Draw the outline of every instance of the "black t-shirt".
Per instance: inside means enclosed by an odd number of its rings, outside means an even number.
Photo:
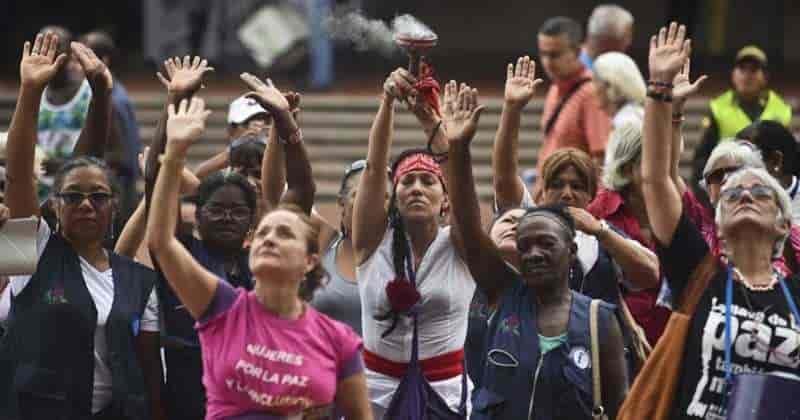
[[[724,419],[726,407],[722,407],[725,382],[724,355],[726,269],[720,264],[719,270],[713,278],[698,304],[688,335],[674,409],[672,413],[672,419]],[[747,290],[739,281],[734,281],[733,292],[731,341],[732,345],[731,362],[734,374],[742,372],[768,372],[777,371],[800,374],[800,334],[796,319],[792,330],[790,323],[793,318],[780,284],[770,291],[758,292]],[[674,296],[680,296],[692,272],[709,252],[708,248],[699,231],[684,212],[676,229],[672,242],[668,247],[659,249],[659,259]],[[800,294],[797,278],[785,280],[796,303]]]

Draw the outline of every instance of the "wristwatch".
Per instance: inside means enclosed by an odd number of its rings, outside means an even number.
[[[609,230],[609,225],[605,220],[601,219],[599,222],[600,226],[600,228],[596,234],[595,237],[599,238]]]

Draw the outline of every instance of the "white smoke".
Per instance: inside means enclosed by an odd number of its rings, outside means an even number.
[[[332,39],[351,42],[357,51],[369,51],[376,52],[386,57],[390,58],[399,51],[394,39],[395,34],[404,34],[416,38],[424,38],[436,36],[432,30],[416,18],[408,14],[401,15],[394,18],[390,26],[379,19],[368,19],[359,12],[350,12],[342,15],[329,17],[326,21],[326,27]]]

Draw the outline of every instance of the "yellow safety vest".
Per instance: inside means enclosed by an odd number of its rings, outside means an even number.
[[[733,137],[740,131],[748,126],[753,122],[748,116],[739,106],[735,99],[733,90],[729,90],[711,101],[710,104],[711,111],[719,129],[720,140],[725,140]],[[766,105],[758,120],[770,120],[778,122],[787,127],[789,126],[792,116],[792,110],[790,106],[784,102],[780,96],[773,91],[769,90]]]

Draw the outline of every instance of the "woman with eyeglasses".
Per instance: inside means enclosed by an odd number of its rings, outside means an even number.
[[[703,276],[696,275],[695,270],[710,270],[711,275],[692,316],[680,366],[680,375],[670,418],[683,419],[726,418],[733,400],[728,397],[733,376],[749,372],[767,374],[775,372],[798,375],[800,335],[795,322],[800,318],[797,308],[800,292],[797,281],[789,281],[772,265],[772,260],[780,255],[789,232],[792,215],[789,199],[783,187],[763,169],[748,167],[732,173],[721,184],[715,217],[719,236],[724,239],[721,256],[715,254],[689,217],[687,207],[669,173],[669,161],[662,158],[670,153],[672,103],[665,88],[684,65],[691,50],[689,41],[685,39],[686,28],[673,23],[651,39],[650,58],[650,80],[654,81],[645,106],[643,161],[644,197],[654,234],[660,246],[659,256],[674,296],[679,296]]]
[[[253,291],[235,288],[200,263],[175,236],[172,230],[177,218],[178,178],[190,147],[201,136],[208,114],[201,99],[182,100],[179,106],[170,105],[167,126],[168,139],[153,195],[154,199],[148,221],[148,244],[171,287],[194,320],[203,351],[203,383],[208,394],[206,419],[330,418],[340,412],[347,418],[368,420],[372,418],[367,401],[360,338],[348,327],[326,317],[307,305],[306,298],[319,284],[321,275],[315,229],[308,216],[313,202],[314,191],[304,190],[312,176],[300,129],[290,113],[289,101],[268,81],[264,83],[248,73],[241,77],[254,90],[249,94],[273,112],[281,141],[285,142],[288,188],[283,201],[297,203],[299,207],[284,207],[271,210],[257,224],[247,261],[254,283]],[[221,213],[225,218],[238,216],[235,208],[224,208]]]
[[[35,217],[39,219],[37,239],[38,264],[34,275],[12,276],[10,282],[12,301],[7,334],[0,343],[0,414],[11,419],[139,419],[164,418],[160,408],[161,367],[159,353],[158,301],[154,290],[155,272],[104,248],[117,203],[119,190],[107,165],[93,157],[74,157],[61,167],[54,179],[52,205],[56,221],[52,230],[41,217],[33,176],[34,148],[37,136],[37,118],[42,92],[66,58],[65,54],[56,55],[57,35],[38,35],[33,45],[26,41],[20,66],[21,86],[8,137],[8,180],[5,197],[12,218]],[[96,97],[110,94],[111,78],[102,62],[83,45],[72,43],[73,52],[81,61]],[[96,84],[99,75],[109,91],[105,94]],[[96,118],[110,118],[110,104]],[[100,131],[98,149],[104,150],[105,136]]]

